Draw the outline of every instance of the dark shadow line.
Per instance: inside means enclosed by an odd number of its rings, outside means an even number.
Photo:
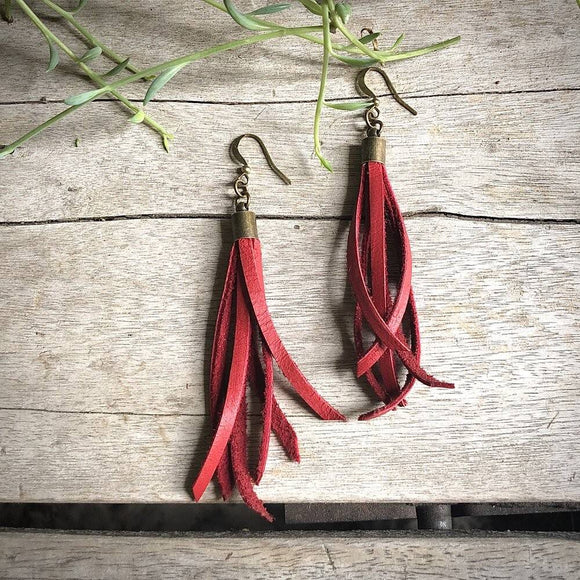
[[[82,223],[147,220],[175,220],[179,219],[206,220],[223,220],[231,218],[229,214],[185,213],[153,213],[151,214],[117,215],[89,217],[66,218],[22,221],[6,221],[0,222],[0,227],[19,227],[66,224]],[[422,217],[445,218],[462,220],[504,223],[518,223],[534,225],[539,224],[569,224],[580,225],[580,218],[529,218],[509,216],[495,216],[475,215],[444,211],[419,210],[402,213],[406,220]],[[351,216],[343,215],[325,216],[260,214],[259,218],[264,220],[297,221],[349,221]]]
[[[400,94],[412,99],[423,99],[449,97],[461,97],[483,95],[511,95],[534,94],[561,92],[572,92],[579,91],[580,87],[560,87],[562,88],[509,90],[503,91],[474,91],[426,94],[418,94],[411,92],[404,92]],[[162,99],[152,99],[151,103],[166,103],[208,105],[239,106],[272,105],[303,104],[312,104],[317,101],[313,99],[266,100],[262,101],[223,101],[205,100],[160,98]],[[0,102],[0,106],[21,105],[29,105],[33,104],[42,105],[63,103],[63,99],[50,99],[44,98],[42,99]],[[329,98],[327,102],[349,101],[360,97],[353,95],[347,97]],[[105,98],[97,98],[92,102],[117,102],[117,99]],[[143,99],[127,98],[131,103],[141,103]],[[378,94],[379,98],[387,97],[390,93]]]

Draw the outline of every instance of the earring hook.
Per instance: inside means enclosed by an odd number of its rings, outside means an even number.
[[[248,162],[240,152],[239,149],[240,142],[245,138],[250,138],[256,141],[260,147],[268,165],[277,176],[286,184],[291,184],[290,180],[275,164],[267,148],[261,138],[254,134],[247,133],[241,135],[232,141],[229,149],[231,158],[236,162],[240,163],[239,174],[234,183],[234,189],[236,196],[234,204],[236,211],[249,209],[250,195],[248,187],[250,168]]]
[[[267,148],[261,138],[254,134],[248,134],[241,135],[232,141],[229,149],[231,158],[236,162],[240,163],[239,174],[234,183],[234,190],[236,194],[235,206],[236,211],[249,209],[250,194],[248,190],[248,186],[250,169],[248,162],[239,151],[239,144],[245,138],[250,138],[256,141],[260,147],[268,165],[277,176],[286,184],[291,184],[290,180],[275,164]]]
[[[230,154],[233,160],[241,164],[241,171],[247,175],[249,172],[249,165],[246,160],[239,151],[239,143],[245,138],[250,138],[256,141],[260,147],[268,165],[277,176],[287,185],[291,184],[290,180],[275,164],[267,148],[261,138],[254,134],[248,134],[243,134],[234,139],[230,145]]]
[[[366,74],[371,71],[379,73],[384,79],[391,94],[397,103],[414,115],[417,115],[417,111],[403,100],[399,95],[393,85],[386,72],[382,69],[376,66],[371,66],[359,72],[356,79],[356,86],[362,94],[369,97],[373,100],[374,106],[376,108],[378,104],[378,96],[370,89],[366,83]]]

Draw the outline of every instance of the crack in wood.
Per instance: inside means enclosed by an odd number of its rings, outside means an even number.
[[[230,219],[230,214],[182,213],[153,213],[151,214],[116,215],[103,216],[67,218],[21,221],[17,220],[0,222],[0,227],[11,227],[34,226],[82,223],[122,221],[155,220],[187,219],[200,220],[221,220]],[[445,218],[469,221],[475,221],[537,225],[545,224],[566,225],[580,225],[580,218],[526,218],[510,216],[495,216],[466,214],[444,211],[419,210],[402,213],[405,219],[424,218]],[[271,220],[288,221],[292,220],[309,221],[348,221],[352,219],[350,215],[321,216],[260,214],[260,220]]]
[[[462,97],[484,95],[510,95],[537,94],[559,92],[570,92],[579,91],[580,87],[557,87],[546,89],[529,89],[497,91],[472,91],[425,94],[410,92],[401,92],[400,94],[412,99],[423,99],[453,97]],[[152,99],[151,103],[166,103],[181,104],[237,106],[276,105],[309,104],[316,103],[315,99],[266,100],[262,101],[227,101],[163,98]],[[0,102],[0,106],[61,104],[63,99],[50,99],[43,97],[42,99],[6,101]],[[344,97],[328,98],[327,102],[339,102],[352,100],[356,95]],[[92,102],[119,102],[115,99],[106,98],[97,98]],[[126,97],[130,102],[141,103],[142,99]],[[388,97],[389,93],[378,94],[379,99]]]
[[[204,418],[209,416],[209,413],[188,413],[176,412],[152,413],[125,411],[103,411],[81,410],[69,410],[26,407],[0,407],[0,412],[6,411],[40,413],[72,415],[118,416],[151,417],[155,418],[172,417],[199,417]],[[303,417],[304,415],[295,414],[286,412],[285,414],[289,418]],[[248,412],[247,417],[261,417],[261,413],[254,413]],[[6,455],[5,448],[0,448],[0,455]]]

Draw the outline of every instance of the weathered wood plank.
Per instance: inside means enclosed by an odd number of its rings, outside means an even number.
[[[85,115],[69,118],[2,162],[2,177],[0,181],[0,221],[21,221],[151,213],[224,214],[230,211],[235,167],[228,155],[228,142],[243,132],[258,132],[269,146],[276,161],[294,182],[286,187],[267,168],[258,148],[250,141],[241,145],[253,165],[252,184],[257,212],[271,215],[350,216],[359,178],[359,147],[363,130],[360,113],[325,112],[324,148],[335,169],[334,175],[324,171],[312,156],[311,117],[313,105],[294,104],[233,106],[157,103],[150,108],[178,134],[171,153],[166,155],[152,132],[127,122],[127,116],[110,103],[98,103]],[[388,168],[404,212],[441,211],[487,216],[533,218],[580,218],[576,187],[580,179],[580,92],[410,99],[421,113],[416,119],[389,103],[385,134],[389,141]],[[61,105],[19,105],[0,108],[0,136],[15,136],[59,110]],[[79,147],[74,146],[74,137],[80,137]]]
[[[426,95],[490,91],[514,91],[579,87],[577,64],[580,54],[577,38],[580,16],[573,0],[542,0],[531,3],[478,0],[472,2],[419,0],[385,5],[382,0],[366,0],[355,4],[351,27],[356,32],[366,25],[385,32],[382,45],[386,47],[402,32],[406,33],[405,48],[415,48],[458,35],[463,37],[461,44],[444,52],[417,59],[388,64],[401,92]],[[319,87],[320,47],[289,38],[217,57],[188,67],[160,93],[159,98],[219,102],[261,102],[315,99]],[[229,17],[200,2],[186,2],[126,0],[90,3],[79,16],[80,21],[113,48],[130,56],[138,66],[151,65],[251,33],[242,31]],[[87,89],[87,83],[77,75],[73,65],[63,64],[50,74],[45,74],[48,58],[46,44],[41,36],[17,11],[13,26],[2,26],[0,73],[0,102],[38,101],[41,96],[57,100]],[[332,66],[328,95],[339,97],[354,95],[352,73],[345,64]],[[297,25],[313,23],[313,19],[297,6],[286,13]],[[143,97],[144,84],[131,86],[126,93],[131,96]],[[240,7],[251,9],[264,3],[239,0]],[[52,28],[69,39],[75,39],[55,22]],[[82,53],[81,42],[72,43]]]
[[[205,366],[227,252],[220,247],[222,226],[227,243],[229,223],[204,219],[168,219],[5,227],[0,230],[0,382],[0,437],[0,500],[12,501],[188,501],[185,484],[192,461],[198,466],[207,445]],[[415,285],[422,322],[425,367],[457,383],[456,391],[437,391],[418,386],[411,396],[409,407],[373,423],[326,424],[313,418],[279,386],[280,399],[301,434],[303,465],[290,465],[276,449],[260,492],[269,501],[578,501],[580,456],[577,418],[580,411],[577,302],[578,228],[573,225],[503,224],[417,216],[407,222],[415,255]],[[347,222],[316,220],[261,220],[267,287],[272,312],[289,350],[323,395],[352,417],[371,405],[366,388],[352,378],[351,307],[344,277],[344,250]]]
[[[112,576],[126,578],[178,579],[193,578],[229,579],[240,576],[244,578],[342,578],[365,577],[399,579],[427,577],[431,578],[472,580],[494,578],[534,579],[575,578],[580,564],[577,535],[548,536],[543,534],[531,535],[498,534],[485,536],[431,535],[422,536],[369,533],[330,533],[255,535],[191,535],[174,537],[118,534],[108,536],[93,534],[12,532],[7,530],[0,534],[0,578],[49,580],[70,578],[95,580]]]
[[[512,405],[508,408],[515,418],[509,422],[504,413],[493,414],[430,402],[419,409],[416,396],[413,409],[378,423],[349,422],[345,424],[325,423],[306,416],[291,416],[291,421],[299,436],[302,463],[290,463],[273,439],[266,473],[259,487],[260,498],[270,502],[460,502],[580,501],[576,404],[570,413],[561,412],[548,430],[543,411],[532,412]],[[0,501],[17,502],[191,502],[191,485],[209,446],[209,426],[206,418],[171,415],[155,416],[124,414],[17,411],[0,411],[0,464],[3,476],[0,485]],[[222,502],[212,483],[202,501]]]

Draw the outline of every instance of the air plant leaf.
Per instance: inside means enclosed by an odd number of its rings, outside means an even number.
[[[247,29],[255,31],[266,30],[269,28],[260,22],[260,21],[247,14],[245,14],[238,10],[231,0],[224,0],[225,7],[233,20],[241,26]]]
[[[321,15],[322,11],[318,3],[313,0],[299,0],[300,3],[312,13],[316,15]]]
[[[42,0],[42,3],[67,20],[85,39],[92,48],[79,58],[62,40],[51,31],[26,0],[15,0],[17,4],[44,36],[49,46],[50,56],[48,70],[52,70],[58,65],[61,52],[72,58],[100,88],[68,97],[65,102],[69,107],[39,125],[9,145],[0,148],[0,157],[5,157],[23,144],[63,118],[101,95],[109,94],[132,110],[131,121],[135,123],[144,122],[161,135],[164,149],[168,152],[172,135],[118,92],[118,88],[141,79],[151,82],[143,101],[145,105],[185,66],[195,61],[223,52],[284,36],[295,36],[312,43],[324,46],[322,73],[314,120],[314,150],[321,163],[327,170],[332,171],[331,164],[323,157],[320,136],[320,124],[324,107],[354,111],[369,106],[368,102],[342,102],[326,103],[324,99],[330,57],[352,66],[362,67],[375,64],[421,56],[449,46],[459,41],[459,37],[405,52],[394,52],[403,39],[402,34],[389,49],[372,51],[368,44],[375,43],[379,33],[370,33],[359,40],[346,25],[351,13],[351,7],[347,0],[298,0],[306,10],[322,19],[322,25],[315,26],[289,27],[272,23],[259,17],[285,10],[291,6],[289,0],[265,6],[245,14],[236,7],[235,0],[201,0],[217,9],[226,12],[242,27],[260,32],[241,39],[222,43],[140,71],[96,39],[89,30],[76,21],[74,15],[86,5],[89,0],[68,0],[74,7],[69,10],[62,9],[56,0]],[[112,70],[100,75],[87,68],[84,63],[100,56],[101,52],[114,63]],[[9,19],[10,0],[0,0],[0,14]],[[125,69],[133,73],[108,84],[102,78],[117,75]],[[330,34],[338,30],[349,44],[332,43]],[[311,35],[313,33],[323,32],[323,39]]]
[[[48,40],[49,52],[49,64],[47,70],[49,72],[55,69],[59,62],[59,55],[58,50],[56,46],[52,41]]]
[[[128,58],[123,61],[107,72],[101,75],[103,77],[109,77],[113,76],[117,74],[126,68],[129,63],[130,58]]]
[[[361,37],[359,41],[364,44],[368,44],[372,42],[378,38],[381,34],[380,32],[374,32]],[[350,47],[354,46],[351,43]]]
[[[332,103],[326,102],[324,103],[327,107],[339,110],[348,111],[355,111],[370,107],[373,103],[370,101],[353,101],[349,102],[344,102]]]
[[[374,32],[376,33],[371,33],[361,37],[359,40],[360,43],[365,44],[365,45],[375,41],[381,34],[380,32]],[[349,43],[346,48],[351,49],[356,48],[356,47],[353,43]],[[390,51],[393,48],[391,47]]]
[[[169,153],[170,146],[170,142],[173,138],[173,136],[171,135],[164,135],[162,136],[163,146],[164,148],[167,153]]]
[[[78,106],[86,103],[91,100],[95,97],[107,91],[101,89],[94,90],[79,94],[69,97],[64,100],[65,104],[72,106]]]
[[[335,10],[336,14],[344,24],[347,24],[350,18],[352,11],[352,9],[350,5],[344,2],[340,2],[336,4]]]
[[[393,51],[400,45],[404,38],[404,33],[402,33],[396,40],[393,44],[389,49],[389,51]]]
[[[177,65],[163,72],[156,77],[152,82],[148,89],[143,102],[144,105],[147,105],[159,90],[173,78],[185,65]]]
[[[130,118],[130,122],[136,124],[142,123],[145,117],[145,112],[141,109],[139,109],[135,114],[135,115]]]
[[[316,154],[322,166],[330,172],[332,173],[333,171],[332,165],[330,163],[320,152],[316,151]]]
[[[79,1],[76,7],[68,11],[71,14],[76,14],[87,4],[88,0],[79,0]]]
[[[287,9],[291,7],[291,4],[287,3],[281,3],[275,4],[265,6],[252,11],[248,14],[253,15],[265,15],[280,12]]]
[[[95,46],[87,51],[80,57],[79,62],[86,63],[96,59],[97,58],[102,54],[102,50],[99,46]]]

